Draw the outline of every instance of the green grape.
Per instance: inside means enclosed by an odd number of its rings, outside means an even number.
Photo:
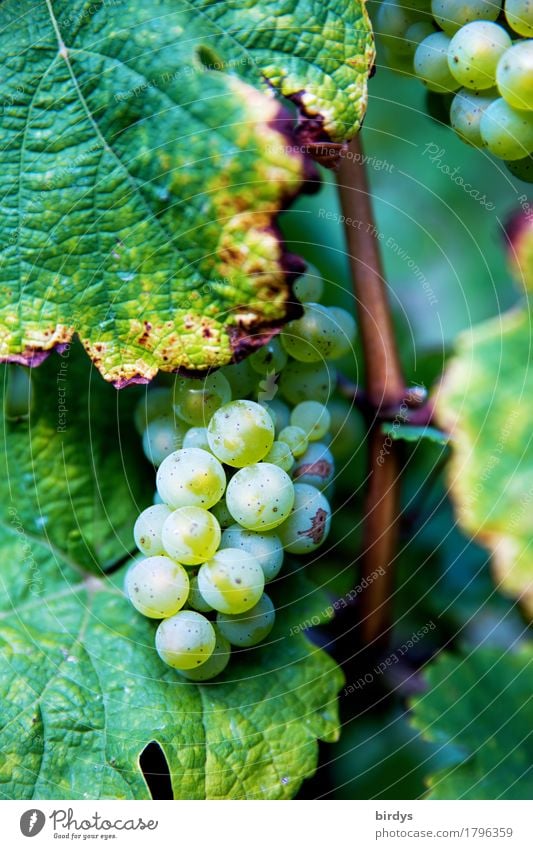
[[[186,603],[189,591],[189,579],[186,571],[181,564],[168,557],[159,555],[136,561],[127,572],[125,580],[125,592],[134,607],[146,617],[160,619],[175,615]]]
[[[296,361],[290,361],[280,376],[279,385],[280,391],[285,400],[294,405],[306,400],[313,399],[325,404],[335,388],[337,378],[336,371],[326,364],[306,364]]]
[[[211,453],[211,452],[207,438],[207,428],[203,427],[190,427],[186,432],[183,439],[183,448],[199,448],[208,452]]]
[[[532,0],[505,0],[504,6],[505,16],[510,27],[517,33],[522,36],[529,38],[533,37],[533,4]]]
[[[283,563],[284,551],[278,536],[273,533],[260,533],[244,529],[239,524],[234,524],[222,533],[221,550],[228,548],[240,548],[252,554],[258,561],[263,571],[266,582],[272,581],[279,573]]]
[[[533,183],[533,156],[529,155],[528,157],[506,163],[508,170],[517,178],[528,183]]]
[[[287,355],[282,347],[278,338],[273,338],[250,356],[250,365],[258,374],[262,375],[280,372],[285,366],[287,362]]]
[[[172,409],[172,394],[169,389],[157,387],[153,389],[148,389],[139,401],[136,406],[134,414],[134,424],[139,434],[142,435],[150,423],[155,419],[166,418],[170,416]]]
[[[533,110],[533,39],[516,43],[503,54],[498,64],[496,75],[497,84],[500,94],[511,107],[522,110]]]
[[[515,110],[502,98],[498,98],[484,112],[481,120],[480,129],[484,145],[497,157],[507,160],[521,159],[533,151],[533,113]]]
[[[293,292],[300,302],[320,302],[323,294],[324,285],[322,277],[316,268],[309,263],[306,272],[300,277],[296,281],[293,286]]]
[[[338,357],[345,351],[343,334],[328,307],[315,303],[309,302],[303,304],[304,314],[301,318],[288,322],[281,333],[281,342],[287,352],[295,359],[302,362],[313,363]]]
[[[260,565],[256,558],[248,552],[239,548],[220,549],[210,560],[202,565],[198,573],[198,587],[204,599],[216,610],[220,612],[234,614],[242,613],[250,609],[259,601],[264,589],[264,575]]]
[[[271,449],[264,459],[264,462],[273,464],[278,466],[286,472],[289,472],[292,468],[294,464],[294,456],[288,444],[282,441],[275,441],[273,444]]]
[[[177,378],[175,383],[173,400],[175,412],[181,419],[194,426],[206,426],[216,410],[230,401],[232,396],[230,385],[226,377],[218,370],[202,379]]]
[[[339,339],[334,358],[342,356],[353,348],[353,344],[356,336],[356,322],[352,315],[346,310],[340,307],[332,306],[329,310],[330,315],[336,323],[339,331]]]
[[[482,94],[463,88],[454,97],[450,111],[451,125],[454,130],[465,142],[477,147],[482,147],[483,143],[480,130],[481,118],[485,109],[492,103],[497,96],[496,90],[490,89]]]
[[[329,532],[331,520],[331,508],[325,496],[316,488],[308,484],[296,483],[294,487],[295,494],[294,503],[290,516],[279,528],[277,532],[285,549],[294,554],[305,554],[318,548],[325,540]]]
[[[170,666],[181,671],[194,669],[207,661],[213,653],[216,643],[216,634],[213,626],[207,618],[198,612],[189,610],[182,610],[169,618],[163,620],[158,626],[155,637],[156,650],[163,661]]]
[[[223,495],[226,484],[226,478],[224,470],[219,460],[210,453],[198,448],[186,448],[175,452],[166,457],[159,468],[156,477],[157,488],[164,502],[170,506],[176,508],[184,506],[199,506],[207,509],[217,503]]]
[[[168,416],[164,418],[158,418],[151,421],[144,432],[142,441],[144,454],[151,463],[155,466],[159,466],[171,453],[176,451],[182,446],[184,434],[184,431],[181,425],[175,421],[173,417]]]
[[[309,440],[305,431],[300,427],[290,425],[281,431],[278,437],[279,442],[285,443],[288,447],[295,458],[303,455],[307,449]]]
[[[269,413],[274,423],[276,432],[278,432],[290,423],[290,411],[288,406],[282,401],[277,399],[266,402],[261,402],[261,403]]]
[[[293,473],[293,481],[300,483],[309,484],[323,491],[330,484],[333,479],[335,468],[333,455],[326,445],[316,442],[312,442],[305,453],[296,464]]]
[[[278,466],[265,462],[251,465],[238,471],[229,482],[226,495],[227,506],[235,521],[247,529],[261,531],[273,529],[287,518],[290,513],[294,499],[293,485],[289,476]]]
[[[195,668],[186,670],[180,670],[180,674],[187,679],[192,681],[199,682],[210,680],[221,674],[228,665],[231,655],[231,647],[229,641],[221,633],[218,627],[215,624],[214,629],[216,638],[215,647],[211,655],[206,662]]]
[[[221,537],[221,530],[217,520],[212,513],[200,507],[193,506],[181,507],[170,513],[163,525],[162,532],[162,540],[165,551],[171,557],[188,566],[198,565],[211,558],[218,548]]]
[[[406,58],[408,58],[410,65],[409,69],[412,75],[413,71],[412,63],[418,45],[426,38],[436,32],[435,26],[430,21],[417,21],[409,26],[405,34],[405,43],[407,54]]]
[[[404,5],[396,0],[384,0],[379,6],[375,18],[375,33],[379,36],[382,43],[397,55],[400,55],[406,52],[405,39],[405,34],[410,25],[415,21],[415,15],[410,10],[406,9]]]
[[[10,421],[16,421],[28,418],[31,411],[33,400],[33,389],[31,371],[28,367],[21,366],[17,364],[9,364],[7,368],[7,386],[5,392],[4,411],[6,419]]]
[[[413,62],[415,73],[424,83],[430,91],[442,93],[453,91],[459,87],[457,82],[450,72],[448,64],[448,53],[451,39],[442,32],[435,32],[421,41],[416,49]]]
[[[331,421],[329,412],[327,407],[315,401],[306,401],[297,405],[293,410],[291,414],[291,424],[302,429],[311,442],[320,440],[329,430]]]
[[[240,647],[251,647],[263,641],[270,634],[275,622],[275,611],[274,606],[269,596],[263,593],[256,605],[246,612],[236,615],[231,615],[218,612],[216,621],[218,628],[224,637],[233,645]]]
[[[146,555],[160,555],[164,554],[164,549],[161,536],[163,524],[172,511],[164,504],[157,504],[143,510],[135,522],[134,529],[134,539],[138,549]]]
[[[241,400],[232,402],[220,408],[213,416],[208,427],[208,441],[214,455],[223,462],[231,466],[240,467],[255,463],[264,458],[271,448],[274,440],[275,429],[271,416],[260,404],[252,401]]]
[[[360,412],[344,399],[335,398],[328,405],[328,410],[330,414],[330,433],[331,437],[329,445],[334,457],[339,460],[343,460],[353,456],[365,438],[366,428],[363,417]]]
[[[256,386],[257,380],[257,374],[251,367],[248,358],[239,363],[227,366],[221,369],[222,374],[225,376],[230,385],[232,397],[238,398],[242,398],[253,392]]]
[[[221,528],[224,529],[233,524],[234,520],[228,509],[225,497],[223,497],[218,503],[213,506],[210,510],[217,520]]]
[[[452,36],[465,25],[476,20],[495,21],[501,12],[501,0],[432,0],[431,7],[434,19],[445,33]]]
[[[190,587],[188,601],[188,606],[199,612],[204,613],[212,611],[213,609],[205,600],[201,594],[198,585],[198,580],[197,575],[190,578]]]
[[[461,85],[473,90],[483,90],[495,86],[496,68],[500,58],[511,45],[511,39],[505,30],[498,24],[486,21],[476,21],[461,28],[453,37],[449,45],[448,58],[449,69],[455,78]]]

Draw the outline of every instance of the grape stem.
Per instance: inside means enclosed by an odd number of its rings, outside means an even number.
[[[364,507],[362,549],[360,553],[361,579],[367,581],[366,588],[360,597],[360,636],[363,645],[381,648],[389,642],[392,619],[392,597],[394,589],[393,567],[398,544],[399,522],[400,447],[397,441],[385,444],[386,437],[381,430],[382,421],[395,410],[420,406],[420,395],[407,389],[398,354],[378,243],[378,232],[375,222],[360,135],[351,142],[350,155],[341,160],[337,178],[340,200],[345,223],[345,232],[363,351],[366,386],[363,394],[356,386],[355,397],[362,401],[368,423],[369,471]]]

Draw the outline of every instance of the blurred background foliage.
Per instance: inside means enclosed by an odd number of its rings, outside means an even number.
[[[459,531],[446,493],[445,470],[449,447],[424,441],[405,445],[402,485],[401,546],[397,557],[393,647],[402,645],[425,624],[435,626],[383,673],[375,672],[383,658],[360,651],[341,613],[326,632],[317,631],[313,637],[345,664],[347,684],[340,701],[343,730],[339,744],[322,747],[320,766],[313,780],[304,783],[300,798],[419,798],[427,792],[427,778],[458,757],[453,745],[446,741],[428,743],[413,726],[409,710],[410,700],[424,688],[423,669],[440,650],[457,651],[488,647],[514,651],[524,640],[524,624],[517,606],[497,592],[489,574],[487,552]],[[506,268],[503,227],[509,215],[516,211],[529,186],[512,177],[503,164],[481,150],[467,147],[445,124],[427,114],[426,92],[419,82],[398,76],[379,66],[370,84],[370,102],[362,136],[378,231],[402,360],[408,381],[431,387],[442,372],[458,332],[512,307],[521,297]],[[322,170],[322,186],[318,193],[304,195],[282,218],[282,227],[290,248],[314,264],[326,280],[325,302],[354,307],[334,173]],[[335,495],[337,512],[330,547],[318,563],[310,567],[315,578],[335,599],[357,583],[358,566],[353,554],[360,542],[361,500],[365,485],[364,451],[360,450],[338,475]],[[363,382],[360,351],[341,365],[345,374],[356,382]]]

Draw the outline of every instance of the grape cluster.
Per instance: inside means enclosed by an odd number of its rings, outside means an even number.
[[[511,171],[524,179],[531,179],[531,157],[533,150],[533,0],[504,0],[502,8],[502,0],[382,0],[376,11],[375,28],[382,45],[385,62],[400,72],[416,74],[431,92],[443,94],[455,93],[450,108],[450,125],[464,141],[477,147],[484,147],[499,158],[512,162]]]
[[[263,588],[279,575],[286,553],[300,555],[314,551],[327,539],[332,511],[326,494],[334,475],[334,451],[342,456],[354,435],[350,406],[339,398],[326,407],[335,377],[324,360],[342,356],[351,348],[356,323],[344,309],[319,305],[322,282],[309,275],[300,279],[294,288],[299,297],[313,297],[303,303],[303,317],[286,324],[283,332],[242,363],[223,368],[201,380],[177,377],[172,388],[162,387],[148,390],[135,412],[136,427],[142,432],[144,452],[157,468],[155,503],[140,514],[134,526],[135,543],[143,556],[134,559],[126,576],[125,591],[133,606],[147,617],[162,620],[156,630],[155,645],[162,660],[192,681],[205,681],[219,675],[229,662],[231,647],[251,648],[268,636],[275,622],[274,604]],[[264,387],[279,380],[282,399],[263,400]]]

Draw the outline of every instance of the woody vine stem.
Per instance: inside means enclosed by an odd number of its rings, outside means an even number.
[[[360,554],[361,578],[370,580],[360,600],[359,629],[362,644],[378,648],[388,642],[392,621],[393,570],[398,540],[400,463],[399,442],[388,439],[382,430],[383,422],[394,418],[400,408],[419,405],[422,400],[418,394],[407,389],[398,354],[384,277],[360,136],[356,136],[350,146],[350,156],[342,159],[337,176],[340,199],[345,222],[346,239],[363,350],[366,384],[363,396],[368,429],[368,473],[364,503],[362,548]],[[346,219],[351,219],[351,226],[347,226]]]

